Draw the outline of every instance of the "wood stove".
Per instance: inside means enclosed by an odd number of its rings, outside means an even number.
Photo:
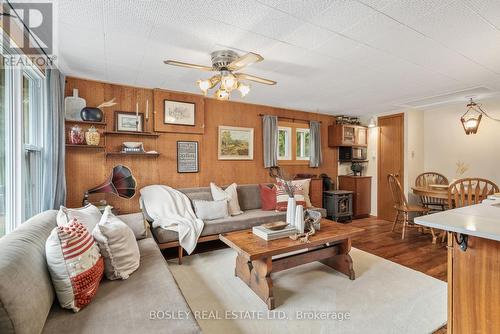
[[[334,191],[324,191],[324,207],[327,211],[327,217],[335,221],[340,222],[351,222],[353,213],[352,206],[352,201],[353,191],[336,190]]]

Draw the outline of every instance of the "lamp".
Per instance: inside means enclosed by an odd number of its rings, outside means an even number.
[[[246,84],[239,82],[237,88],[241,94],[242,97],[245,97],[250,91],[250,86]]]
[[[90,194],[95,193],[111,193],[116,195],[122,198],[128,199],[132,198],[135,194],[136,190],[136,181],[132,174],[131,170],[127,167],[122,165],[118,165],[114,167],[112,172],[108,179],[100,185],[86,191],[83,198],[82,203],[83,207],[89,203],[88,198]]]
[[[483,114],[490,119],[500,122],[500,120],[490,117],[481,107],[481,105],[474,102],[472,98],[470,98],[470,102],[467,105],[467,110],[462,116],[460,120],[463,126],[466,135],[472,134],[476,134],[478,130]]]

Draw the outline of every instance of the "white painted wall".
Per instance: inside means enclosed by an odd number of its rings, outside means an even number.
[[[445,105],[426,110],[404,110],[405,119],[404,150],[404,162],[405,168],[403,186],[410,202],[417,203],[419,199],[411,193],[411,189],[417,176],[424,171],[434,171],[442,173],[451,180],[457,177],[456,172],[456,162],[461,161],[468,165],[469,171],[462,177],[480,177],[490,179],[500,186],[500,123],[487,118],[483,117],[477,134],[466,136],[459,119],[466,110],[466,102],[459,102]],[[370,161],[365,174],[373,176],[372,187],[372,216],[377,214],[377,153],[378,128],[370,129],[369,135],[368,156]],[[479,100],[489,115],[500,119],[500,97]],[[399,113],[396,111],[375,116]]]
[[[456,173],[456,162],[461,161],[470,166],[464,177],[480,177],[490,179],[500,186],[500,123],[487,118],[483,117],[477,134],[466,136],[460,121],[460,117],[466,110],[465,103],[458,103],[424,111],[424,164],[425,170],[441,172],[451,180],[458,177]],[[485,111],[493,117],[500,118],[500,98],[480,101]]]

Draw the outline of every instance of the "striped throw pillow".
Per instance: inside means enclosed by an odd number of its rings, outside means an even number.
[[[92,236],[84,225],[80,223],[74,218],[67,224],[54,228],[46,242],[46,255],[48,266],[52,281],[55,290],[60,304],[62,308],[70,309],[77,312],[84,307],[89,304],[96,293],[104,270],[104,263],[99,250]]]
[[[288,201],[289,196],[288,196],[283,185],[283,181],[277,178],[276,191],[276,211],[287,211]],[[306,206],[306,202],[304,197],[303,188],[301,184],[293,184],[292,186],[293,188],[294,196],[297,205],[301,205],[305,207]]]

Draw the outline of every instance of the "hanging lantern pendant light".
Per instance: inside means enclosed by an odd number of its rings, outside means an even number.
[[[500,122],[500,120],[491,117],[482,109],[480,105],[475,102],[470,97],[470,101],[467,105],[467,110],[461,118],[461,122],[465,131],[466,135],[472,134],[476,134],[478,130],[483,114],[490,119]]]

